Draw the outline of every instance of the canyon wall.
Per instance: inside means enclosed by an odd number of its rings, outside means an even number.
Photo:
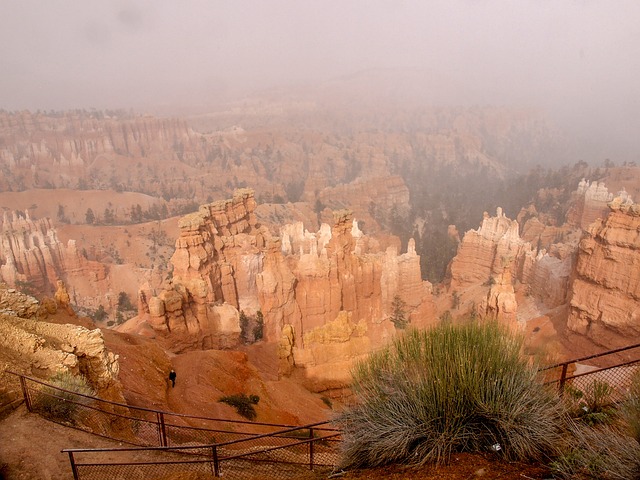
[[[456,294],[482,287],[476,312],[482,317],[497,317],[511,324],[517,316],[516,292],[523,287],[526,296],[521,298],[527,302],[534,298],[539,313],[564,305],[569,306],[566,324],[568,330],[587,337],[604,348],[614,348],[631,344],[640,337],[640,208],[623,189],[614,197],[602,183],[590,183],[583,180],[574,194],[575,203],[569,211],[568,225],[560,226],[551,225],[530,216],[536,209],[529,209],[524,236],[537,241],[539,247],[535,248],[518,234],[518,222],[507,219],[499,208],[495,217],[485,214],[481,227],[466,233],[450,266],[451,278],[450,287]],[[556,243],[549,242],[555,236],[564,240]],[[551,243],[546,249],[539,246],[547,242]],[[601,209],[604,204],[608,207],[606,213]]]
[[[567,215],[567,223],[586,231],[594,221],[605,218],[609,212],[608,204],[614,199],[614,194],[610,192],[603,182],[594,181],[590,182],[582,178],[574,195],[574,201],[572,207]],[[622,190],[615,196],[625,202],[631,200],[626,191]]]
[[[585,335],[595,342],[608,348],[628,345],[640,336],[640,205],[631,203],[627,198],[618,197],[609,203],[610,212],[606,218],[602,218],[592,223],[579,245],[574,282],[571,288],[570,311],[567,328],[577,333]]]
[[[108,154],[117,154],[137,157],[173,151],[173,146],[182,142],[189,141],[193,134],[184,121],[176,119],[164,119],[147,116],[133,116],[116,111],[111,115],[100,112],[65,112],[54,116],[26,111],[13,113],[2,111],[0,115],[0,138],[4,138],[3,147],[0,151],[0,160],[10,168],[52,165],[64,169],[89,165],[101,155]]]

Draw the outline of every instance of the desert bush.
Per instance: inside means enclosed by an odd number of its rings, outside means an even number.
[[[322,396],[321,399],[322,401],[328,408],[333,409],[333,404],[330,398],[326,397],[327,396]]]
[[[50,377],[48,381],[51,386],[43,386],[33,398],[32,406],[34,410],[38,411],[41,415],[46,416],[56,421],[61,421],[71,423],[77,423],[76,415],[79,407],[88,404],[91,400],[85,397],[75,395],[75,393],[91,396],[95,394],[94,390],[88,383],[84,376],[80,375],[75,375],[69,372],[58,372],[54,376]],[[59,389],[68,390],[63,391]]]
[[[260,399],[258,395],[252,395],[248,396],[243,393],[220,397],[219,402],[225,403],[235,408],[238,414],[250,420],[254,420],[257,416],[254,406],[258,403]]]
[[[536,365],[522,355],[522,340],[497,323],[480,324],[472,322],[462,326],[442,324],[428,331],[409,330],[406,335],[395,339],[393,344],[369,357],[354,368],[352,385],[356,398],[355,404],[336,417],[344,432],[341,462],[342,467],[378,466],[390,463],[418,464],[445,463],[453,452],[493,450],[508,459],[527,460],[541,460],[553,453],[561,437],[565,415],[561,400],[538,381]]]
[[[254,341],[258,341],[263,339],[264,333],[264,317],[261,311],[259,309],[256,313],[255,325],[253,329]]]
[[[578,419],[592,426],[599,424],[612,422],[616,419],[617,413],[612,397],[614,390],[608,383],[600,380],[594,380],[581,390],[570,385],[566,386],[564,398],[566,401],[568,410],[571,416]]]
[[[391,315],[390,319],[394,325],[398,329],[404,329],[408,326],[408,321],[406,311],[406,303],[401,299],[399,295],[395,295],[392,302],[391,307]]]
[[[561,453],[550,465],[554,478],[575,480],[588,479],[611,480],[625,480],[640,479],[640,444],[633,438],[625,434],[622,428],[610,424],[593,426],[580,422],[569,424],[562,455]]]

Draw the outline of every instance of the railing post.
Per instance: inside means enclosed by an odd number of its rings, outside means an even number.
[[[30,398],[28,390],[25,379],[22,375],[19,378],[23,395],[24,400],[28,411],[32,413],[32,407]]]
[[[564,389],[564,385],[566,381],[568,365],[568,363],[564,363],[562,366],[562,370],[560,379],[559,384],[559,396],[562,397],[563,395]]]
[[[217,446],[213,444],[212,448],[212,452],[214,468],[214,476],[216,477],[220,477],[219,462],[217,450]]]
[[[73,452],[69,451],[68,453],[71,466],[74,480],[78,480],[79,478],[76,465],[75,462]]]
[[[314,466],[314,443],[315,443],[313,439],[314,437],[314,433],[313,428],[309,427],[309,436],[310,440],[309,445],[309,462],[310,470],[313,470]]]
[[[159,434],[160,446],[167,446],[166,426],[165,425],[163,412],[159,411],[157,414],[158,430]]]

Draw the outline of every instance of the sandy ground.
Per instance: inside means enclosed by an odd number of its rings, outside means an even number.
[[[123,445],[118,442],[112,441],[74,429],[62,426],[43,419],[37,415],[28,413],[27,408],[23,405],[0,422],[0,479],[7,480],[67,480],[72,477],[68,454],[60,452],[66,448],[116,448]]]

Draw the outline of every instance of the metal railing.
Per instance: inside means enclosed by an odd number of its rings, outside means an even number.
[[[248,438],[261,434],[273,434],[287,428],[305,428],[294,425],[225,419],[188,415],[133,406],[105,400],[75,392],[55,386],[34,378],[12,372],[8,372],[19,377],[23,396],[27,409],[57,423],[112,439],[139,446],[158,446],[162,447],[199,444],[213,444]],[[315,431],[337,431],[325,422],[314,427]]]
[[[309,471],[324,475],[334,469],[337,459],[336,445],[340,436],[339,432],[318,434],[314,427],[324,423],[286,429],[253,437],[215,444],[173,447],[136,447],[112,449],[63,449],[69,456],[74,480],[88,480],[108,478],[134,479],[139,478],[168,478],[171,473],[198,475],[190,478],[207,478],[222,477],[236,479],[272,478],[283,479],[309,477]]]
[[[121,449],[79,449],[63,450],[69,454],[74,479],[133,478],[161,478],[175,471],[180,474],[191,472],[199,478],[219,477],[224,469],[226,478],[290,478],[301,475],[301,469],[331,471],[337,460],[337,448],[341,433],[328,422],[322,422],[300,426],[259,422],[221,419],[180,414],[127,405],[77,393],[15,372],[7,372],[19,377],[22,392],[27,409],[57,423],[112,439],[140,446]]]
[[[595,384],[607,385],[610,390],[610,398],[613,402],[623,400],[628,392],[634,376],[640,367],[640,343],[559,363],[540,369],[540,373],[546,378],[545,385],[557,384],[559,396],[563,396],[566,390],[570,389],[584,392],[594,388]]]

